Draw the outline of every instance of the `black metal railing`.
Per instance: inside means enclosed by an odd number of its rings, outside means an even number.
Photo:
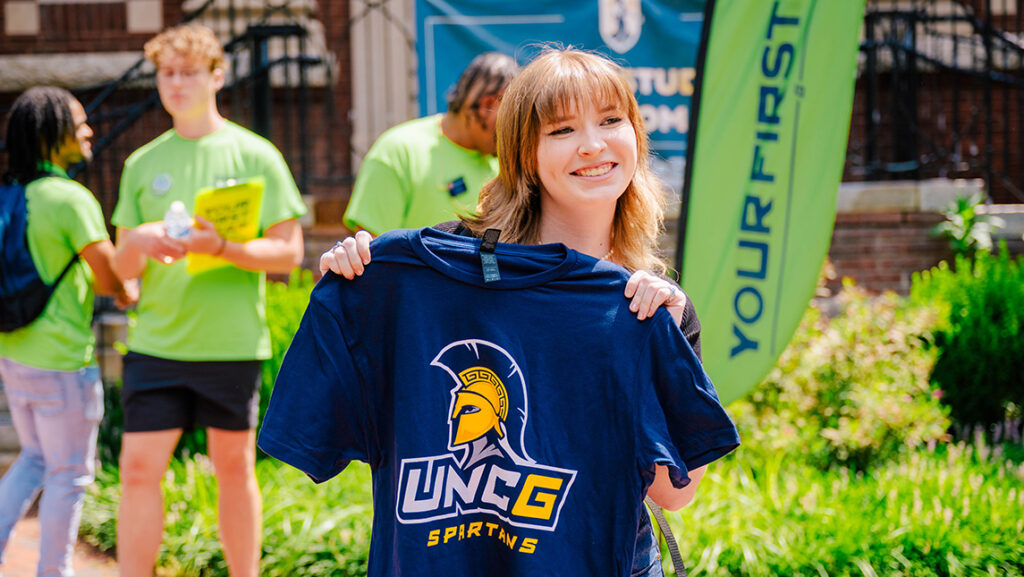
[[[305,2],[285,2],[253,9],[250,2],[231,0],[208,0],[193,11],[183,15],[184,22],[197,20],[209,24],[221,34],[229,67],[228,81],[218,95],[218,104],[226,116],[273,141],[284,155],[303,193],[314,183],[322,187],[341,186],[351,182],[346,160],[331,157],[335,155],[347,155],[347,151],[323,142],[325,136],[338,132],[335,96],[334,66],[325,43],[311,51],[308,23],[312,17]],[[95,192],[108,218],[116,205],[118,185],[124,161],[132,151],[170,128],[170,118],[160,109],[153,68],[142,57],[116,79],[101,85],[73,90],[84,106],[95,134],[93,145],[94,159],[90,164],[72,167],[69,173]]]
[[[1022,15],[1015,0],[919,0],[902,4],[869,2],[866,14],[853,118],[847,155],[846,178],[865,180],[949,178],[984,178],[991,201],[1024,203],[1024,47]]]

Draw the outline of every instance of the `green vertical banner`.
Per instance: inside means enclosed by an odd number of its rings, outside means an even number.
[[[683,285],[697,308],[703,325],[702,342],[704,363],[722,399],[726,404],[741,397],[765,376],[789,341],[813,295],[830,240],[849,129],[860,32],[866,0],[707,0],[688,148],[689,152],[680,219],[679,267]]]

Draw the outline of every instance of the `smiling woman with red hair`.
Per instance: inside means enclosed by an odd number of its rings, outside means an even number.
[[[695,353],[700,356],[700,325],[691,302],[681,289],[663,275],[666,269],[658,254],[657,243],[662,227],[665,187],[651,172],[647,135],[637,102],[621,67],[603,56],[577,49],[548,49],[526,66],[509,85],[502,100],[497,119],[498,176],[483,186],[476,216],[436,226],[445,232],[481,237],[486,229],[500,229],[500,241],[527,245],[561,243],[576,251],[618,264],[632,273],[624,292],[640,321],[650,317],[663,305],[679,325]],[[362,274],[370,259],[369,234],[361,231],[321,255],[320,272],[330,271],[350,279]],[[707,463],[695,463],[689,469],[689,484],[679,489],[671,483],[667,467],[657,464],[648,494],[659,506],[675,510],[691,502]],[[645,511],[638,528],[632,575],[661,575],[659,549]]]

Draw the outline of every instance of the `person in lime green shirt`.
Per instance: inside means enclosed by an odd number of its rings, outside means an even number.
[[[255,435],[262,361],[270,356],[270,340],[264,310],[265,272],[287,273],[302,263],[303,233],[297,219],[306,210],[283,157],[270,142],[220,116],[215,97],[225,80],[224,53],[212,30],[195,24],[168,29],[145,44],[145,54],[157,69],[157,87],[162,104],[172,118],[173,128],[134,152],[125,163],[113,222],[118,228],[115,268],[122,279],[141,279],[141,288],[135,325],[130,329],[123,373],[124,432],[121,457],[121,496],[118,526],[118,560],[123,577],[151,576],[162,538],[163,506],[160,482],[181,433],[196,426],[207,427],[209,451],[219,487],[219,531],[229,572],[236,577],[257,577],[261,544],[261,501],[255,477]],[[169,237],[162,219],[173,201],[181,201],[191,214],[199,190],[258,178],[264,181],[257,238],[242,243],[224,239],[210,222],[198,216],[185,239]],[[226,265],[199,272],[186,270],[186,255],[216,255]]]
[[[91,327],[94,292],[115,297],[121,307],[132,303],[137,295],[112,272],[113,246],[109,238],[100,205],[90,191],[68,177],[66,170],[70,165],[91,159],[91,134],[84,107],[65,89],[37,86],[26,91],[14,103],[8,120],[6,145],[9,155],[7,181],[25,185],[28,248],[41,280],[52,285],[76,254],[80,257],[57,284],[42,314],[28,325],[0,335],[0,376],[21,447],[20,455],[0,481],[0,558],[5,550],[12,528],[42,488],[40,507],[40,552],[38,576],[62,576],[74,574],[71,562],[86,486],[93,480],[97,431],[103,412],[103,389],[94,355],[95,341]]]
[[[448,100],[448,110],[444,113],[413,120],[394,127],[383,133],[369,150],[360,167],[350,201],[343,218],[344,224],[353,231],[362,229],[376,235],[398,228],[420,228],[475,213],[481,186],[498,174],[495,133],[497,110],[504,90],[517,71],[516,61],[503,53],[489,52],[477,56],[461,75]]]

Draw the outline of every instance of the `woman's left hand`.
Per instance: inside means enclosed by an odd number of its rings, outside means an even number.
[[[637,314],[638,320],[643,320],[652,316],[660,306],[665,306],[677,325],[681,322],[687,298],[684,292],[669,281],[645,271],[637,271],[631,276],[626,285],[625,292],[625,297],[631,299],[630,310]]]

